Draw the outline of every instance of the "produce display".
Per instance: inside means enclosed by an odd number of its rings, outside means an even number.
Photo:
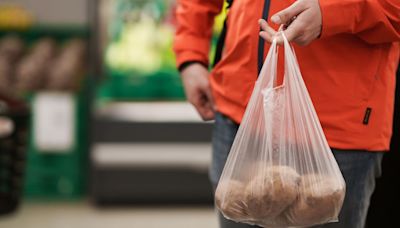
[[[116,2],[115,15],[113,19],[114,24],[110,29],[110,36],[112,40],[107,48],[105,59],[108,69],[120,71],[135,71],[139,75],[147,75],[153,72],[163,69],[175,69],[174,57],[172,49],[172,44],[174,32],[174,27],[172,17],[173,2],[156,0],[150,1],[137,1],[121,0]]]
[[[185,96],[183,88],[176,66],[175,56],[173,50],[173,39],[176,27],[176,20],[175,16],[176,6],[176,0],[114,0],[111,5],[111,18],[104,19],[109,23],[109,27],[104,30],[107,31],[108,42],[105,47],[104,60],[106,77],[98,89],[98,98],[108,100],[184,100]],[[210,62],[213,62],[217,39],[222,28],[226,13],[225,9],[221,14],[215,18],[214,35],[211,40],[210,57]]]
[[[0,53],[1,57],[7,59],[8,62],[12,64],[16,63],[22,56],[24,53],[25,49],[25,45],[21,38],[17,36],[13,35],[10,35],[0,40]]]
[[[14,92],[12,88],[12,83],[13,77],[12,79],[13,71],[13,70],[7,58],[0,56],[0,93],[8,94],[12,96],[13,96]]]
[[[84,74],[85,65],[86,45],[83,40],[76,38],[72,38],[62,42],[49,37],[45,37],[29,42],[25,41],[17,35],[7,35],[0,38],[0,93],[12,97],[23,95],[23,94],[40,90],[48,90],[77,91],[81,79]]]
[[[49,71],[49,76],[48,80],[47,87],[52,90],[64,90],[77,91],[79,87],[80,83],[80,77],[85,72],[82,72],[85,67],[85,57],[86,55],[85,44],[82,40],[78,39],[72,39],[66,43],[62,49],[60,54],[58,58],[54,61],[53,66]]]
[[[16,71],[16,89],[20,91],[36,91],[44,88],[46,79],[50,65],[46,63],[51,61],[56,55],[56,42],[49,38],[45,38],[38,41],[33,47],[31,52],[26,55],[17,66]]]

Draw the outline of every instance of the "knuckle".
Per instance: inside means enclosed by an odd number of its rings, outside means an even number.
[[[197,103],[198,103],[194,98],[194,97],[189,95],[187,98],[187,99],[189,102],[190,103],[194,106],[197,107]]]
[[[301,0],[297,0],[299,1],[296,1],[297,6],[301,8],[307,5],[307,1]]]
[[[305,32],[307,24],[304,22],[300,20],[299,19],[296,23],[297,30],[300,32]]]
[[[301,37],[297,39],[296,42],[297,44],[301,46],[305,46],[309,44],[309,40],[308,39],[304,37]]]
[[[287,21],[291,18],[289,18],[290,16],[288,12],[284,11],[285,12],[281,12],[281,14],[277,15],[280,17],[281,21]]]

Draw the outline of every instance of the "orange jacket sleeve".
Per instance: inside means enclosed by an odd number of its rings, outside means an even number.
[[[323,20],[322,37],[330,36],[342,33],[348,33],[355,34],[365,41],[372,44],[400,41],[400,0],[320,0],[320,3]]]
[[[178,66],[187,61],[198,61],[208,65],[209,61],[209,51],[213,25],[215,16],[221,12],[224,0],[178,0],[177,3],[176,15],[177,19],[177,25],[174,43],[174,50],[176,55],[177,65]]]

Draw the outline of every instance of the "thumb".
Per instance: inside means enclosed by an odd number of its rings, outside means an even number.
[[[212,93],[210,88],[208,88],[205,90],[205,94],[208,100],[208,102],[209,108],[211,108],[214,112],[216,109],[216,108],[213,97]]]
[[[271,17],[271,21],[278,25],[282,24],[286,24],[290,22],[292,18],[296,16],[302,12],[303,10],[304,12],[304,7],[302,3],[303,2],[302,0],[298,0],[291,5],[285,9],[275,14]]]

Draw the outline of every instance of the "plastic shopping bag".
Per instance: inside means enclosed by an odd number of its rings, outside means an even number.
[[[345,194],[345,183],[342,175],[328,144],[304,82],[302,78],[296,58],[290,45],[282,32],[284,40],[285,56],[285,73],[283,84],[278,87],[276,82],[277,70],[278,48],[275,40],[272,44],[256,84],[241,124],[232,147],[215,194],[215,204],[225,217],[234,221],[271,227],[303,227],[337,221],[343,202]]]

